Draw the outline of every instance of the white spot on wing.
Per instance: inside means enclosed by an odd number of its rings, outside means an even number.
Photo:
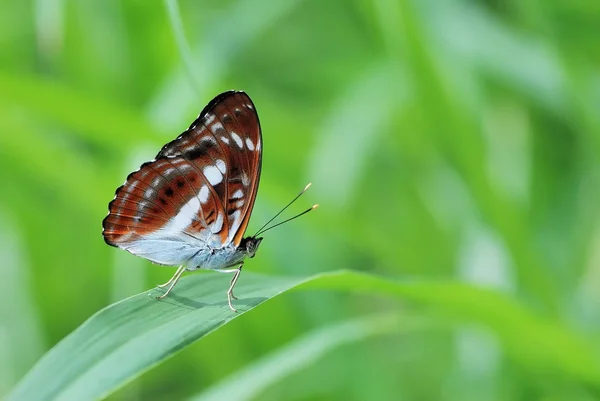
[[[216,116],[215,115],[215,114],[210,113],[205,115],[205,124],[209,124],[213,122]]]
[[[241,216],[241,212],[240,210],[236,210],[235,212],[229,215],[229,221],[232,222],[230,230],[228,236],[228,242],[232,241],[234,236],[238,230],[241,224],[242,219]]]
[[[221,139],[224,143],[229,144],[229,139],[227,137],[223,136],[221,136]]]
[[[244,172],[242,172],[241,181],[242,179],[242,184],[245,186],[249,186],[250,182],[250,181],[247,174]]]
[[[216,123],[212,124],[210,128],[213,133],[216,133],[219,129],[223,129],[223,125],[219,122],[214,122]]]
[[[243,196],[243,192],[240,188],[233,193],[233,194],[231,198],[234,199],[242,198]]]
[[[215,222],[211,225],[210,229],[212,233],[217,233],[222,230],[224,219],[224,215],[221,213],[219,213]]]
[[[138,203],[137,212],[140,213],[147,207],[149,206],[149,202],[145,200],[143,201],[141,201]],[[122,206],[119,210],[119,212],[121,212],[123,211],[123,207]],[[136,217],[138,217],[137,215]]]
[[[205,185],[203,185],[200,190],[198,196],[199,199],[201,203],[206,203],[208,199],[209,194],[209,190],[207,186]]]
[[[130,186],[125,186],[127,185],[127,181],[123,184],[124,186],[123,190],[125,194],[123,196],[123,201],[125,201],[129,199],[130,198],[133,191],[136,186],[140,181],[138,180],[134,180],[131,184]],[[115,198],[116,200],[116,196],[115,194]]]
[[[243,147],[243,143],[242,140],[238,134],[232,131],[231,134],[231,136],[234,140],[240,149],[244,148]]]
[[[253,151],[254,149],[255,148],[253,143],[250,138],[246,138],[245,142],[246,144],[246,145],[250,151]]]
[[[219,159],[219,160],[216,161],[216,166],[219,170],[221,173],[225,174],[226,170],[226,165],[224,161]]]
[[[200,202],[197,197],[193,197],[179,210],[178,214],[169,221],[161,230],[167,233],[178,233],[182,232],[185,228],[189,226],[194,219],[195,219],[200,207]]]
[[[160,182],[162,178],[161,176],[157,176],[151,183],[145,191],[144,194],[146,199],[147,198],[151,198],[153,193]]]
[[[203,169],[203,172],[205,176],[211,185],[215,185],[221,182],[223,178],[223,176],[221,172],[217,167],[213,166],[208,166]]]
[[[172,164],[173,163],[181,172],[184,172],[192,170],[193,168],[189,163],[182,159],[178,159],[180,160],[173,160]]]

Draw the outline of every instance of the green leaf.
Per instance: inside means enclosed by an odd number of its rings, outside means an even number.
[[[371,316],[335,323],[313,331],[238,371],[192,399],[193,401],[232,400],[240,401],[254,399],[263,391],[272,385],[316,362],[326,354],[336,348],[349,343],[365,340],[371,337],[395,332],[401,330],[407,331],[431,326],[430,322],[426,322],[424,319],[409,315],[388,314]]]
[[[98,312],[48,352],[17,386],[7,400],[32,400],[51,399],[55,400],[94,399],[105,397],[113,390],[134,378],[195,340],[204,336],[270,298],[302,282],[305,278],[290,278],[268,277],[244,273],[235,289],[240,299],[235,304],[240,313],[231,312],[227,304],[226,291],[230,277],[218,274],[196,274],[182,279],[172,294],[160,302],[153,297],[161,293],[157,290],[151,290],[118,302]]]
[[[214,274],[195,274],[182,279],[171,296],[160,302],[152,297],[159,294],[158,290],[151,290],[116,303],[98,312],[48,352],[21,381],[6,400],[26,400],[49,399],[61,400],[102,398],[192,342],[208,334],[263,302],[291,288],[357,291],[400,298],[431,307],[432,311],[460,321],[479,322],[494,331],[512,357],[531,369],[554,371],[588,383],[599,388],[600,368],[592,355],[592,344],[556,322],[542,320],[507,296],[497,292],[459,283],[422,281],[402,282],[349,271],[341,271],[308,277],[274,277],[244,272],[235,291],[240,298],[235,304],[241,311],[236,314],[229,310],[225,294],[230,276]]]

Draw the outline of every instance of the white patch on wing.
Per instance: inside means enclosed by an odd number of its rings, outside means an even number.
[[[215,221],[210,227],[210,229],[212,233],[216,233],[220,232],[223,226],[224,219],[224,215],[221,213],[219,213],[216,220]]]
[[[216,133],[219,129],[223,129],[223,125],[219,122],[214,122],[216,123],[212,124],[210,128],[213,133]]]
[[[201,203],[206,203],[208,199],[209,194],[209,190],[207,186],[205,185],[203,185],[200,190],[198,196],[199,199]]]
[[[260,151],[261,147],[261,141],[259,137],[257,144],[256,145],[256,150],[259,151]]]
[[[193,243],[188,241],[190,238],[181,234],[178,236],[166,236],[157,232],[129,242],[121,247],[127,250],[134,254],[145,258],[153,262],[165,265],[180,265],[189,261],[194,255],[198,254],[198,249],[204,246],[201,242]]]
[[[205,124],[209,124],[213,122],[216,116],[215,114],[209,113],[205,115]]]
[[[236,202],[235,206],[238,208],[240,208],[244,205],[245,201],[244,199],[239,200],[241,201]]]
[[[246,144],[246,145],[250,151],[253,151],[255,148],[253,143],[250,138],[246,138],[245,142]]]
[[[236,210],[235,212],[229,215],[229,221],[232,222],[230,228],[228,236],[228,242],[232,241],[241,224],[242,220],[241,216],[241,212],[240,210]]]
[[[147,198],[151,198],[153,193],[154,192],[155,192],[154,188],[158,183],[159,182],[155,183],[153,182],[151,186],[150,184],[145,191],[144,193],[144,197]],[[153,180],[155,181],[159,181],[158,177],[157,179]]]
[[[215,185],[221,182],[223,178],[222,174],[218,168],[214,166],[208,166],[203,169],[203,172],[205,176],[211,185]]]
[[[242,184],[247,187],[248,186],[250,185],[250,181],[246,172],[242,172],[241,181],[242,179]]]
[[[198,197],[192,197],[179,211],[175,217],[171,218],[167,224],[162,228],[158,231],[167,235],[172,234],[177,234],[183,232],[185,228],[189,226],[196,217],[201,206]]]
[[[209,142],[213,144],[216,144],[216,141],[213,136],[207,135],[201,138],[202,143],[203,142]]]
[[[226,136],[221,136],[221,139],[224,143],[229,144],[229,138],[225,137]]]
[[[130,239],[136,235],[133,231],[130,232],[125,234],[121,236],[120,241],[120,243],[123,245],[119,245],[120,248],[125,249],[129,249],[130,245],[125,243],[131,240]]]
[[[247,108],[252,110],[253,108],[254,107],[250,104],[246,104],[246,106]]]
[[[226,170],[226,165],[224,161],[219,159],[217,160],[216,161],[216,166],[221,173],[225,174]]]
[[[125,193],[123,197],[124,200],[128,200],[131,196],[134,189],[140,181],[138,180],[134,180],[131,184],[127,186],[127,182],[124,183],[124,191]]]
[[[179,160],[177,163],[177,165],[178,169],[182,172],[186,172],[194,169],[191,165],[187,163],[183,160]]]
[[[242,196],[244,195],[242,190],[240,189],[239,189],[235,191],[231,197],[232,199],[236,199],[244,197]]]
[[[230,134],[231,136],[234,140],[240,149],[244,148],[243,147],[243,143],[242,140],[238,134],[232,131]]]

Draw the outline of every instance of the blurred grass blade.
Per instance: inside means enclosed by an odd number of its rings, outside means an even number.
[[[34,293],[31,289],[32,274],[30,262],[23,248],[23,238],[19,227],[12,216],[0,205],[0,221],[4,222],[0,227],[0,258],[3,262],[2,271],[2,280],[0,280],[0,291],[10,302],[0,302],[0,395],[6,393],[19,378],[23,375],[42,353],[45,348],[44,338],[39,319]]]
[[[195,75],[195,71],[194,62],[191,49],[185,35],[185,32],[181,18],[181,14],[178,3],[178,0],[165,0],[165,5],[173,33],[175,37],[177,45],[185,67],[189,80],[193,86],[196,93],[200,94],[198,80]]]
[[[480,323],[490,328],[504,345],[506,352],[522,365],[530,369],[553,372],[573,377],[600,388],[600,369],[593,355],[591,343],[555,322],[542,320],[505,295],[465,284],[449,282],[403,282],[347,271],[342,271],[307,277],[271,277],[245,272],[235,290],[240,299],[235,302],[241,313],[235,314],[228,309],[225,293],[230,277],[216,274],[196,274],[183,279],[172,296],[160,303],[148,295],[158,290],[148,291],[116,303],[98,312],[46,354],[17,386],[7,400],[50,400],[95,399],[103,397],[184,347],[265,301],[291,288],[356,291],[396,297],[431,307],[433,311],[462,322],[466,321]]]
[[[535,100],[537,104],[559,111],[565,110],[565,72],[562,67],[556,51],[553,46],[533,35],[526,35],[504,23],[503,19],[488,11],[485,7],[478,4],[469,4],[458,2],[448,2],[426,1],[417,3],[424,18],[433,23],[423,25],[431,34],[432,41],[438,42],[434,45],[451,54],[466,65],[477,68],[493,76],[497,76],[507,85],[524,92]]]
[[[229,4],[205,26],[203,35],[194,36],[190,34],[191,49],[194,74],[194,91],[190,90],[190,76],[179,65],[168,75],[149,106],[148,116],[155,125],[165,130],[170,130],[180,126],[182,121],[187,121],[187,114],[191,108],[197,109],[198,96],[209,101],[206,94],[213,87],[222,85],[221,81],[232,68],[234,57],[260,38],[262,34],[301,4],[305,0],[294,0],[278,2],[267,0],[237,0]],[[180,52],[184,50],[180,46]]]
[[[369,68],[338,100],[317,136],[317,142],[311,155],[310,170],[306,176],[315,178],[317,184],[315,189],[319,192],[319,199],[341,206],[352,200],[359,178],[364,174],[365,166],[377,143],[386,139],[387,130],[391,117],[395,115],[404,107],[410,91],[408,79],[398,79],[405,74],[395,65],[381,64]],[[342,164],[331,165],[331,159],[346,161]],[[361,104],[361,112],[357,114],[357,104]],[[363,99],[371,100],[363,105]],[[397,80],[392,79],[395,75]]]
[[[538,317],[534,312],[525,308],[509,296],[494,290],[487,289],[460,282],[424,280],[420,281],[414,280],[401,282],[372,275],[349,271],[320,274],[319,279],[308,280],[302,287],[357,291],[397,297],[430,307],[436,312],[461,322],[474,322],[488,327],[504,345],[504,350],[520,364],[530,369],[567,375],[581,381],[589,383],[600,389],[600,361],[594,356],[595,348],[592,342],[558,322]]]
[[[425,321],[421,319],[416,319],[412,316],[403,316],[390,314],[364,317],[333,324],[313,331],[232,375],[216,385],[208,389],[192,399],[194,401],[232,400],[241,401],[253,399],[268,387],[294,373],[303,369],[337,347],[353,342],[364,340],[370,337],[394,332],[403,329],[411,329],[421,327]]]
[[[0,120],[4,123],[5,115],[15,111],[19,107],[23,107],[32,118],[44,118],[68,128],[71,135],[102,147],[110,147],[111,151],[118,152],[122,148],[127,149],[146,141],[159,137],[157,131],[133,109],[115,100],[110,101],[93,96],[89,93],[69,86],[58,81],[25,74],[0,71],[0,102],[4,113]],[[13,139],[9,132],[7,141]]]
[[[108,178],[105,173],[111,166],[105,168],[101,170],[83,155],[71,149],[65,148],[64,144],[49,135],[33,121],[19,121],[19,117],[6,115],[0,110],[0,118],[4,118],[4,126],[10,131],[12,135],[0,136],[0,166],[12,167],[18,169],[14,176],[25,177],[37,185],[51,182],[56,191],[57,197],[62,197],[64,201],[74,203],[83,209],[92,213],[98,213],[97,200],[106,198],[112,192],[116,183]],[[72,173],[65,175],[65,170]],[[0,107],[4,104],[0,99]],[[30,146],[35,142],[37,146]]]

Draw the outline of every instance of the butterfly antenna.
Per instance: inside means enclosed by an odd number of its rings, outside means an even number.
[[[265,229],[265,228],[300,197],[300,196],[304,194],[313,183],[308,183],[300,193],[294,198],[283,208],[274,216],[269,220],[256,232],[255,237],[266,231],[276,226],[273,226]],[[319,205],[314,205],[313,207],[296,216],[293,217],[285,221],[286,222],[302,215],[317,207]],[[284,222],[276,224],[279,225]]]
[[[316,204],[314,205],[308,209],[294,216],[276,224],[258,232],[255,236],[259,235],[271,229],[281,225],[297,218],[315,209],[320,205]]]

